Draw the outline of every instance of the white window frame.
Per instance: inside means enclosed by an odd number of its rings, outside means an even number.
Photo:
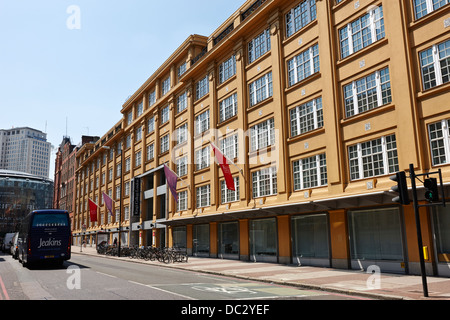
[[[343,87],[345,114],[347,118],[358,114],[363,113],[382,106],[388,104],[392,102],[392,91],[390,81],[390,75],[389,68],[387,67],[382,69],[356,80],[349,84]],[[367,92],[374,89],[376,90],[376,106],[374,103],[370,104],[367,100]],[[364,105],[364,109],[360,111],[358,98],[361,93],[364,93],[367,104]],[[368,89],[367,86],[367,81],[370,77],[374,77],[375,81],[375,86],[373,86]],[[387,100],[383,95],[384,88],[388,88],[390,93]],[[361,86],[358,87],[358,83],[364,83],[365,90],[358,92]],[[389,81],[382,80],[382,72],[384,79],[388,73],[389,76]]]
[[[417,10],[418,8],[416,0],[413,0],[413,2],[415,18],[417,20],[431,13],[436,10],[438,10],[444,6],[450,3],[450,0],[445,0],[445,4],[436,8],[435,8],[433,0],[422,0],[421,3],[421,8],[422,8],[426,9],[419,12]],[[424,8],[423,4],[425,4]]]
[[[422,82],[423,90],[428,90],[441,85],[450,81],[450,61],[446,65],[447,70],[447,74],[445,75],[448,80],[444,82],[444,76],[442,72],[442,61],[446,60],[450,60],[450,43],[450,39],[423,50],[419,54],[420,66],[421,70]],[[434,80],[435,84],[428,87],[425,81],[424,68],[432,67],[430,75],[434,76]],[[424,64],[424,59],[422,58],[424,53],[432,53],[427,55],[429,57],[431,56],[432,61]],[[449,52],[449,55],[445,56],[441,59],[439,46],[444,46],[444,52]],[[433,82],[433,80],[428,82]],[[447,49],[445,48],[447,45]]]
[[[236,57],[237,56],[233,55],[231,57],[220,64],[219,69],[219,84],[221,84],[225,82],[225,81],[229,79],[236,74]]]
[[[316,73],[320,72],[319,48],[317,43],[288,61],[288,76],[289,86],[292,86],[297,83],[315,74]]]
[[[387,144],[392,142],[386,141],[392,139],[393,136],[396,140],[395,134],[385,136],[353,145],[348,147],[350,181],[355,181],[390,174],[395,173],[398,169],[398,157],[397,148],[388,148]],[[384,172],[379,174],[365,175],[368,170],[364,170],[364,158],[372,158],[377,155],[382,157],[377,161],[382,161],[382,165],[377,169]],[[378,140],[380,140],[381,152],[371,153],[363,156],[362,144],[370,144],[370,148],[373,149]],[[392,160],[396,163],[393,170],[389,169],[392,167],[388,163]],[[369,163],[371,167],[370,171],[375,171],[376,169],[373,165],[373,160]],[[395,156],[388,157],[390,153],[395,153]],[[352,162],[357,164],[352,166]],[[356,169],[352,173],[352,168]]]
[[[228,189],[225,180],[220,180],[221,186],[221,202],[222,204],[236,202],[240,200],[239,194],[239,177],[233,177],[235,187],[235,191],[231,190]]]
[[[383,30],[384,28],[384,15],[383,6],[379,6],[371,9],[368,13],[349,23],[344,27],[339,30],[340,50],[340,55],[341,59],[343,59],[384,38],[385,38],[385,31],[382,38],[377,39],[377,31],[376,26],[379,21],[383,20]],[[357,32],[353,33],[352,24],[359,22],[359,23],[368,15],[369,22],[368,27],[370,30],[370,43],[365,45],[362,36],[362,29],[360,28]],[[358,38],[361,42],[361,48],[355,48],[354,45]],[[378,9],[383,13],[377,21],[376,19],[376,15]],[[358,37],[354,36],[358,33]],[[345,47],[342,43],[346,43]],[[347,49],[349,50],[344,50],[344,48]]]
[[[154,159],[154,143],[151,143],[151,144],[147,146],[147,160],[151,160]]]
[[[166,152],[169,151],[169,134],[166,134],[160,138],[160,152],[161,154]]]
[[[197,100],[203,97],[207,94],[209,93],[209,84],[208,75],[205,76],[205,77],[199,80],[196,84],[196,100]]]
[[[273,94],[272,71],[268,73],[249,84],[249,89],[250,105],[253,106],[271,97]]]
[[[178,176],[180,177],[186,175],[187,175],[187,156],[183,156],[185,157],[178,158],[176,161],[176,171]]]
[[[293,137],[315,130],[324,126],[323,114],[322,97],[317,98],[312,100],[301,105],[291,109],[289,113],[290,115],[290,119],[291,137]],[[312,128],[309,124],[308,123],[312,124]]]
[[[326,154],[324,153],[310,157],[297,160],[293,162],[293,171],[294,191],[297,191],[312,188],[327,186],[327,175]],[[305,180],[309,178],[316,178],[314,179]],[[315,165],[312,167],[309,165],[311,164]]]
[[[219,123],[223,122],[233,117],[237,114],[237,93],[232,94],[232,95],[225,99],[220,102],[219,103]]]
[[[196,188],[196,196],[197,200],[196,205],[197,208],[209,207],[210,205],[210,184],[202,186]]]
[[[210,121],[209,110],[207,110],[196,116],[195,120],[196,134],[200,134],[206,131],[210,128]]]
[[[260,170],[256,171],[252,173],[252,184],[253,198],[258,198],[260,197],[276,195],[277,193],[277,171],[276,167],[270,167],[268,168],[264,168]],[[269,182],[269,190],[262,190],[263,185],[266,180],[270,181]]]
[[[238,157],[238,133],[231,135],[220,140],[220,148],[225,156],[230,159],[232,160]]]
[[[179,113],[187,108],[187,93],[185,90],[185,92],[178,96],[177,99],[177,113]]]
[[[248,43],[248,59],[249,63],[251,63],[255,61],[267,52],[271,50],[271,40],[269,27],[253,39]]]
[[[169,105],[161,109],[161,124],[167,123],[169,120],[170,116],[170,112]]]
[[[251,151],[255,151],[271,146],[275,144],[275,138],[274,119],[272,118],[255,125],[250,128],[250,143]]]
[[[428,125],[431,158],[433,166],[444,165],[450,163],[450,119],[445,119],[440,121],[432,123]],[[439,153],[437,155],[439,159],[439,162],[436,161],[436,157],[433,155],[435,150],[439,150]],[[433,147],[434,143],[439,143],[439,147]],[[436,125],[436,130],[431,128]]]
[[[188,124],[186,123],[176,129],[177,137],[177,144],[181,144],[187,141],[188,135]]]
[[[197,171],[200,170],[207,168],[210,166],[210,150],[209,146],[206,146],[196,151],[195,155],[196,163],[196,169]]]
[[[170,81],[171,83],[170,75],[169,77],[162,81],[161,91],[162,95],[163,96],[167,94],[170,90],[171,89],[170,84],[171,86]]]
[[[178,201],[176,211],[178,212],[187,210],[187,203],[188,197],[187,190],[185,190],[177,193],[178,197]]]
[[[316,1],[314,0],[306,0],[294,7],[286,15],[286,38],[291,36],[306,26],[313,21],[316,20],[317,16]],[[312,1],[315,4],[311,5]]]

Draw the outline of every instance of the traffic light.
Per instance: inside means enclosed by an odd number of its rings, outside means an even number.
[[[424,187],[426,188],[425,195],[426,200],[429,202],[438,202],[439,200],[439,195],[438,190],[437,179],[435,178],[429,178],[424,180]]]
[[[391,187],[391,191],[392,190],[400,195],[392,199],[393,202],[396,202],[401,204],[406,205],[410,204],[410,201],[408,192],[408,188],[406,179],[406,175],[404,171],[400,172],[397,172],[396,175],[390,177],[390,180],[397,182],[397,185]]]

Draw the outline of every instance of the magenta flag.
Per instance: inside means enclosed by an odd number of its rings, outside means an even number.
[[[111,215],[113,215],[113,200],[104,192],[102,193],[104,202],[107,208]]]
[[[170,169],[165,163],[164,165],[164,171],[166,180],[170,190],[177,203],[178,203],[177,186],[177,182],[178,178],[177,174]]]

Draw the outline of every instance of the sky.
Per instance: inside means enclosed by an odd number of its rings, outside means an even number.
[[[73,144],[81,143],[81,135],[102,136],[122,118],[120,111],[125,100],[137,90],[169,57],[191,34],[210,35],[243,4],[246,0],[174,0],[170,1],[152,0],[0,0],[0,129],[30,127],[47,133],[47,139],[53,146],[50,162],[50,179],[54,179],[54,168],[55,154],[64,136],[69,136]]]

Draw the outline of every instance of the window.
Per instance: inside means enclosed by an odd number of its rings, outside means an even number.
[[[137,117],[141,116],[142,115],[144,111],[143,106],[143,102],[140,102],[137,107]]]
[[[187,141],[188,134],[188,130],[187,123],[185,123],[177,129],[177,144],[179,144],[183,143]]]
[[[136,152],[135,157],[135,167],[137,167],[141,165],[142,161],[142,155],[141,151],[137,151],[139,152]]]
[[[177,212],[182,211],[188,210],[187,209],[187,191],[182,191],[177,193],[178,197],[177,209]]]
[[[184,92],[184,93],[177,97],[177,113],[179,113],[187,108],[187,92]]]
[[[302,2],[291,10],[286,16],[286,36],[289,37],[316,19],[316,0],[307,0]]]
[[[197,202],[196,207],[199,208],[210,206],[210,185],[204,185],[206,186],[197,187],[196,190]]]
[[[129,156],[125,161],[125,172],[129,172],[131,167],[131,159]]]
[[[148,121],[147,128],[148,126],[148,133],[150,133],[154,131],[155,127],[155,121],[154,117],[151,117]]]
[[[438,45],[434,45],[430,48],[424,51],[420,52],[420,59],[422,75],[423,86],[424,90],[425,90],[444,84],[450,81],[450,40],[448,40]]]
[[[161,111],[161,124],[163,124],[169,121],[169,106],[164,107]]]
[[[277,176],[276,167],[271,167],[269,168],[265,168],[258,171],[252,173],[253,195],[254,198],[266,196],[273,195],[277,194]]]
[[[315,156],[298,160],[293,162],[293,166],[294,188],[295,191],[299,190],[327,185],[327,177],[326,156],[325,154],[321,154]]]
[[[415,14],[416,19],[419,19],[428,14],[448,4],[450,0],[414,0],[414,4]]]
[[[224,155],[228,158],[232,160],[238,157],[238,134],[234,134],[221,140],[220,143],[220,147]]]
[[[125,182],[125,185],[124,196],[129,196],[130,194],[130,182],[128,181],[129,182]]]
[[[147,146],[147,160],[151,160],[154,159],[154,145],[153,143]]]
[[[250,128],[251,151],[255,151],[275,144],[274,120],[273,118],[268,120],[254,126]]]
[[[125,143],[125,147],[128,148],[132,147],[131,146],[131,134],[129,135],[127,135]]]
[[[195,118],[196,134],[199,134],[204,132],[209,129],[209,124],[210,120],[209,115],[209,110],[206,110],[206,111],[202,113]]]
[[[163,136],[160,138],[161,147],[160,145],[160,153],[164,153],[169,151],[169,134],[167,134]]]
[[[225,81],[229,79],[236,74],[236,59],[235,55],[233,55],[227,60],[220,64],[219,69],[219,82],[220,84],[225,82]]]
[[[292,59],[288,61],[288,70],[289,86],[291,86],[298,82],[303,80],[312,75],[320,71],[319,52],[318,43],[305,51],[296,56]]]
[[[357,114],[373,109],[392,102],[392,98],[390,81],[389,68],[385,68],[368,76],[355,81],[348,85],[344,86],[343,90],[344,92],[346,117],[350,117]]]
[[[291,138],[301,134],[314,130],[318,128],[322,128],[324,124],[323,121],[322,98],[320,97],[290,110],[291,132]]]
[[[178,77],[179,77],[185,73],[187,69],[187,64],[185,61],[183,64],[179,66],[177,70],[178,72]]]
[[[149,93],[149,106],[151,106],[155,104],[156,102],[156,93],[155,91],[151,91],[153,92]]]
[[[207,94],[208,92],[209,94],[209,85],[208,76],[205,76],[205,77],[196,83],[196,98],[197,100],[201,98]]]
[[[234,93],[234,94],[220,102],[219,105],[219,122],[222,122],[236,115],[237,113],[237,93]]]
[[[184,156],[184,157],[177,159],[176,165],[176,169],[177,175],[181,177],[182,176],[187,175],[187,156]]]
[[[249,42],[248,45],[248,57],[249,63],[251,63],[260,57],[265,53],[269,51],[270,51],[271,47],[270,38],[270,34],[269,29],[266,29],[260,34]]]
[[[399,171],[398,159],[396,141],[395,135],[391,135],[355,145],[349,147],[349,154],[350,176],[351,180],[354,180],[378,176]]]
[[[438,122],[430,124],[429,126],[429,134],[431,153],[432,161],[433,165],[438,165],[450,163],[450,120],[443,120]]]
[[[205,147],[196,151],[196,170],[200,170],[206,168],[210,166],[210,150],[208,145],[207,147]]]
[[[130,125],[133,121],[133,113],[131,112],[130,111],[127,115],[127,125]]]
[[[235,191],[231,190],[228,189],[225,180],[221,180],[221,198],[222,204],[227,203],[239,201],[239,177],[234,177]]]
[[[142,127],[138,127],[136,130],[136,136],[135,141],[140,141],[142,138]]]
[[[249,88],[250,98],[250,105],[253,106],[266,99],[272,97],[273,93],[272,80],[272,72],[269,73],[249,84]]]
[[[162,96],[163,96],[169,92],[170,88],[170,75],[169,77],[165,79],[162,83],[162,89],[161,87],[162,92],[161,90]]]
[[[339,30],[340,43],[341,47],[341,57],[342,59],[360,50],[385,37],[383,10],[382,6],[370,10],[370,12],[349,24],[345,27]]]

